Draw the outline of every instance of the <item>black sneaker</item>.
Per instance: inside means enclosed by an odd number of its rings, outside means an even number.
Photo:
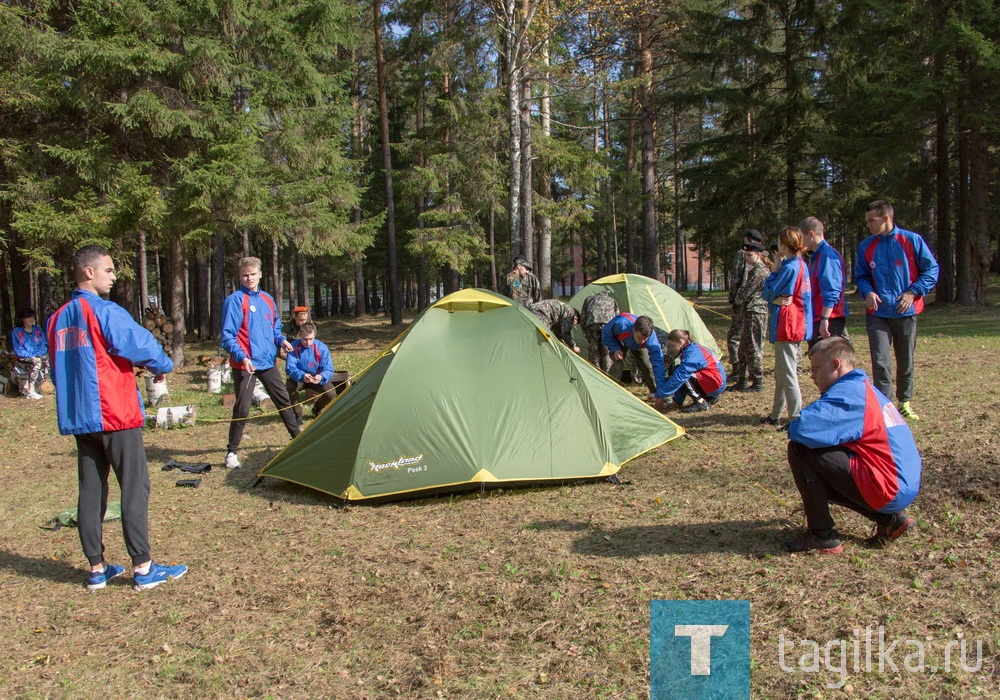
[[[835,535],[825,538],[819,538],[809,530],[794,540],[784,543],[785,550],[792,553],[801,553],[811,551],[815,551],[820,554],[829,555],[834,555],[842,553],[843,549],[842,543]]]
[[[710,406],[714,406],[716,404],[722,399],[722,395],[718,393],[718,395],[706,397],[706,401]]]
[[[768,416],[766,416],[761,418],[759,422],[763,425],[779,426],[782,422],[780,418],[775,419]]]
[[[890,542],[899,538],[915,525],[915,519],[901,512],[894,515],[892,521],[885,525],[874,524],[871,536],[864,542],[868,547],[879,548],[886,546]]]
[[[709,404],[704,400],[699,400],[681,409],[681,413],[692,413],[706,411],[709,409]]]

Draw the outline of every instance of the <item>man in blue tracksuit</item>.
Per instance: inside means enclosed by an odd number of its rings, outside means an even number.
[[[35,313],[33,309],[28,308],[19,312],[20,325],[14,328],[11,337],[11,347],[16,357],[17,366],[28,376],[20,388],[22,396],[32,399],[41,399],[42,397],[37,391],[37,386],[49,371],[48,349],[45,334],[42,328],[35,324]]]
[[[316,328],[314,324],[307,321],[300,326],[298,339],[292,343],[292,349],[286,356],[286,372],[288,379],[288,385],[294,385],[295,389],[292,394],[295,412],[298,423],[302,423],[302,406],[298,401],[298,384],[302,384],[306,394],[306,403],[315,400],[313,407],[313,417],[317,416],[334,400],[335,388],[331,381],[335,370],[329,349],[325,344],[315,338]]]
[[[809,263],[813,310],[813,329],[812,338],[807,341],[810,348],[822,339],[833,336],[847,337],[846,324],[848,313],[845,296],[846,282],[846,274],[842,255],[825,238],[825,227],[817,217],[807,217],[799,225],[803,238],[803,245],[811,252]]]
[[[637,365],[641,365],[643,369],[643,378],[649,393],[649,398],[653,398],[657,387],[665,385],[665,363],[661,343],[651,318],[623,312],[604,325],[601,334],[601,339],[612,355],[613,364],[610,373],[616,380],[620,380],[624,366],[623,361],[626,350],[630,353]]]
[[[911,421],[919,418],[910,406],[913,392],[913,365],[917,326],[917,316],[923,309],[923,299],[937,283],[939,265],[920,234],[901,229],[894,224],[892,205],[882,200],[876,200],[866,207],[866,223],[872,235],[860,243],[856,258],[855,276],[858,289],[866,304],[866,328],[868,333],[875,385],[883,395],[892,398],[891,350],[894,350],[897,367],[896,390],[900,413]]]
[[[830,510],[831,502],[846,507],[869,519],[875,525],[868,545],[884,546],[907,532],[916,522],[903,511],[919,494],[921,477],[921,458],[910,429],[892,402],[870,384],[863,370],[855,368],[855,352],[847,338],[835,337],[822,340],[809,351],[812,379],[821,393],[819,399],[802,410],[800,416],[789,425],[788,462],[803,502],[807,525],[807,531],[784,547],[793,552],[817,551],[822,554],[839,554],[843,549]]]
[[[241,467],[237,453],[243,434],[255,386],[255,378],[260,380],[266,391],[274,402],[291,437],[296,437],[300,431],[287,391],[275,363],[279,347],[290,352],[293,346],[282,335],[280,318],[273,297],[259,289],[261,262],[257,257],[244,257],[239,264],[240,287],[223,302],[221,345],[230,355],[236,397],[230,427],[225,463],[226,468],[236,469]]]
[[[151,560],[148,530],[148,506],[150,483],[142,433],[145,417],[132,366],[144,366],[161,382],[174,365],[150,332],[136,323],[122,307],[101,297],[109,293],[116,279],[113,262],[106,248],[88,244],[73,255],[77,286],[70,300],[49,318],[47,333],[52,379],[56,386],[57,417],[60,434],[75,436],[78,455],[78,528],[82,546],[91,568],[86,586],[90,590],[105,588],[107,582],[125,573],[122,566],[105,562],[102,525],[107,507],[109,473],[113,469],[120,488],[124,539],[133,567],[133,589],[146,590],[186,574],[185,565],[161,566]]]

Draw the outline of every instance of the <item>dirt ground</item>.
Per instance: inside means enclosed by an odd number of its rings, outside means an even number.
[[[863,547],[869,525],[851,512],[834,510],[846,547],[841,557],[787,556],[779,546],[803,524],[785,457],[786,436],[757,422],[770,405],[773,379],[767,376],[764,394],[728,394],[713,410],[695,416],[670,414],[689,434],[624,466],[622,486],[600,483],[508,490],[342,509],[331,497],[271,479],[254,488],[256,472],[288,442],[276,416],[250,422],[241,452],[244,470],[222,470],[228,422],[217,397],[204,393],[205,371],[194,362],[170,378],[171,404],[197,403],[200,421],[194,428],[146,431],[152,485],[151,534],[156,559],[190,566],[187,577],[144,593],[132,593],[126,576],[94,594],[84,590],[84,561],[75,529],[47,530],[38,526],[76,501],[75,445],[56,431],[53,400],[0,399],[0,613],[5,635],[0,657],[0,698],[73,698],[106,694],[175,698],[642,698],[649,694],[649,607],[655,599],[750,600],[754,698],[1000,698],[1000,597],[998,571],[1000,464],[996,368],[1000,350],[1000,314],[995,307],[972,312],[931,305],[920,320],[914,406],[923,418],[912,426],[924,458],[923,491],[910,512],[919,519],[916,531],[881,551]],[[319,337],[330,344],[337,367],[358,374],[398,333],[381,318],[322,320]],[[893,669],[837,670],[837,659],[799,668],[805,641],[854,643],[881,627],[887,639],[900,640]],[[198,489],[174,487],[183,474],[159,469],[170,458],[214,464]],[[700,299],[699,310],[719,339],[725,339],[724,297]],[[117,522],[105,529],[109,561],[128,562]],[[868,350],[860,307],[848,324],[866,370]],[[948,642],[967,642],[966,662],[942,665]],[[906,640],[919,641],[926,652],[922,671],[907,659]],[[187,357],[216,352],[214,346],[191,344]],[[803,398],[813,400],[817,391],[802,374]]]

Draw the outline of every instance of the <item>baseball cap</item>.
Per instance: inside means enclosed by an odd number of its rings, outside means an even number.
[[[526,269],[531,270],[532,266],[528,260],[522,256],[519,256],[514,259],[514,264],[513,262],[514,267],[521,265],[525,267]]]

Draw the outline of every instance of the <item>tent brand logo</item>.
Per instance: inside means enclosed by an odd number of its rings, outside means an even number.
[[[402,467],[408,467],[407,471],[425,471],[426,466],[414,469],[423,459],[424,454],[422,453],[416,456],[401,456],[396,460],[380,463],[368,461],[368,471],[375,473],[379,473],[387,469],[393,469],[398,470]]]
[[[682,601],[652,600],[650,604],[650,700],[722,697],[732,700],[750,700],[750,601]]]

